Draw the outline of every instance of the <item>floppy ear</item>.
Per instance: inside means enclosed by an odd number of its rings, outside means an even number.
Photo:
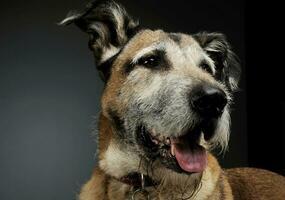
[[[94,53],[95,63],[99,71],[102,72],[104,80],[108,78],[110,71],[111,70],[107,68],[112,64],[112,60],[114,60],[114,57],[127,42],[136,32],[138,29],[138,22],[135,21],[130,17],[122,6],[111,0],[96,0],[91,3],[87,5],[86,9],[81,12],[70,12],[64,20],[59,23],[61,25],[68,25],[73,23],[79,27],[83,31],[89,34],[89,47]]]
[[[212,33],[202,32],[194,35],[192,36],[196,39],[200,45],[213,60],[215,64],[217,70],[216,77],[220,80],[224,82],[231,91],[235,91],[238,87],[238,83],[240,78],[241,70],[238,58],[237,57],[231,49],[231,45],[227,42],[226,38],[223,34],[219,33]]]

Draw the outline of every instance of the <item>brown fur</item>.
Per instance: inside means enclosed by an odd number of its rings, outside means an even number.
[[[226,174],[228,178],[230,184],[232,188],[235,199],[247,199],[266,200],[270,199],[271,200],[285,200],[285,178],[282,176],[272,172],[260,169],[250,168],[237,168],[235,169],[230,169],[226,170]]]
[[[135,41],[129,42],[129,44],[124,48],[128,50],[126,51],[128,52],[122,51],[118,58],[114,64],[115,67],[112,70],[112,74],[109,81],[108,82],[103,95],[102,98],[101,105],[102,103],[102,109],[105,116],[108,116],[108,109],[111,108],[116,108],[117,112],[120,112],[117,114],[123,113],[124,111],[125,106],[128,102],[120,102],[119,101],[120,105],[117,105],[116,99],[118,91],[118,90],[126,78],[123,72],[122,66],[123,67],[126,61],[127,61],[134,56],[137,52],[139,50],[159,40],[163,37],[163,32],[161,31],[155,31],[155,32],[148,30],[142,32],[137,35]]]

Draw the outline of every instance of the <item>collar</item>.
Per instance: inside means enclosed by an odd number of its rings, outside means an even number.
[[[140,173],[135,172],[127,174],[127,175],[120,178],[114,178],[117,180],[125,184],[127,184],[136,188],[142,188],[154,186],[158,185],[158,183],[156,182],[147,175],[142,174]]]

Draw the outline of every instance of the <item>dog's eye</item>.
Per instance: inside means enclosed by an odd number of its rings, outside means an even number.
[[[204,62],[203,61],[200,65],[200,69],[201,68],[207,72],[211,74],[213,74],[213,73],[212,69],[208,63]]]
[[[141,58],[138,62],[139,65],[142,65],[146,67],[153,68],[159,66],[160,62],[160,57],[155,55],[151,55],[146,57]]]

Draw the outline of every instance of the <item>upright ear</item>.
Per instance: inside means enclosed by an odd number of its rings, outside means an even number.
[[[90,49],[94,52],[95,63],[99,71],[101,71],[104,79],[106,79],[110,72],[109,66],[114,57],[133,35],[137,32],[138,28],[138,22],[134,21],[127,13],[123,7],[112,0],[96,0],[91,3],[87,5],[86,9],[80,12],[70,12],[64,20],[59,23],[61,25],[68,25],[73,23],[79,27],[83,31],[89,34],[89,45]]]
[[[219,33],[212,33],[202,32],[194,35],[192,36],[196,39],[200,45],[213,60],[215,64],[217,71],[216,75],[218,79],[224,82],[231,91],[235,91],[238,87],[238,83],[240,78],[241,70],[238,58],[237,57],[231,49],[231,45],[227,42],[226,38],[223,34]]]

